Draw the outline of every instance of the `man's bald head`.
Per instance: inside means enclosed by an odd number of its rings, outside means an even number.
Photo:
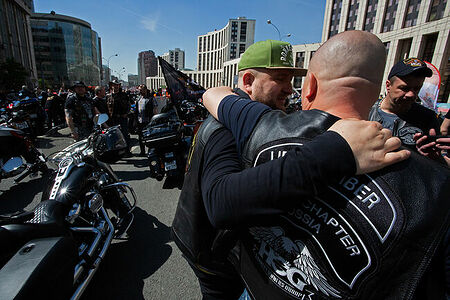
[[[335,105],[339,105],[340,111],[353,111],[360,110],[359,116],[367,114],[370,107],[377,98],[381,84],[386,60],[386,53],[385,48],[381,41],[373,34],[362,31],[347,31],[334,36],[324,43],[316,52],[311,60],[305,82],[306,91],[305,95],[308,101],[309,109],[314,108],[318,108],[324,110]],[[354,106],[348,110],[349,106]],[[312,105],[313,100],[316,104]]]
[[[346,31],[332,37],[319,48],[311,60],[309,69],[321,75],[322,79],[331,80],[346,77],[358,77],[366,79],[373,82],[377,82],[381,83],[385,66],[386,56],[385,48],[381,41],[373,34],[363,31]]]

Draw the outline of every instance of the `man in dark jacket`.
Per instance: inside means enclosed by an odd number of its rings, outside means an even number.
[[[415,153],[411,153],[411,158],[401,163],[367,175],[345,176],[336,182],[319,185],[314,196],[303,194],[303,187],[292,184],[284,185],[283,193],[293,193],[281,204],[272,202],[279,192],[278,185],[285,179],[286,173],[271,173],[273,180],[259,186],[259,180],[243,181],[234,173],[233,160],[227,167],[217,161],[209,161],[204,176],[211,178],[211,183],[202,187],[212,210],[207,212],[210,219],[224,229],[236,228],[240,230],[240,250],[237,255],[237,267],[253,297],[257,299],[402,299],[441,299],[445,296],[443,245],[443,240],[449,224],[450,173],[446,168]],[[209,89],[204,96],[204,104],[234,135],[245,167],[264,166],[289,156],[289,150],[300,151],[315,142],[310,140],[336,125],[339,118],[366,119],[379,92],[385,60],[385,49],[380,40],[372,34],[359,31],[347,31],[333,37],[321,46],[311,61],[302,91],[302,102],[304,111],[286,115],[232,94],[227,89]],[[326,145],[322,143],[311,155],[311,162],[323,157]],[[259,195],[249,207],[248,200],[254,198],[254,194]],[[388,133],[382,130],[379,138]],[[257,177],[263,177],[266,173],[260,172]],[[335,175],[330,171],[325,177]],[[356,170],[360,166],[356,158]],[[391,153],[381,155],[387,158]]]
[[[120,125],[122,133],[124,134],[127,143],[128,149],[127,157],[131,156],[130,148],[131,146],[130,142],[130,138],[128,130],[128,114],[131,106],[129,98],[126,93],[122,91],[120,81],[114,80],[110,82],[111,93],[107,95],[106,101],[110,118],[111,118],[110,125]]]

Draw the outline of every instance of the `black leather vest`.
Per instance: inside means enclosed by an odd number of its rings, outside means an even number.
[[[450,173],[448,169],[413,152],[411,158],[406,161],[367,175],[345,177],[336,185],[323,187],[317,197],[310,199],[298,199],[298,205],[283,215],[268,217],[249,229],[241,238],[241,248],[239,269],[251,295],[256,299],[411,299],[449,225],[450,191]],[[338,118],[321,111],[313,110],[286,115],[277,111],[268,112],[262,117],[244,148],[243,157],[246,167],[254,166],[282,156],[292,147],[299,147],[313,137],[327,130]],[[438,299],[431,294],[442,295],[437,286],[427,292],[428,299]]]
[[[172,235],[173,239],[184,255],[189,261],[198,267],[208,272],[214,273],[218,273],[226,260],[227,252],[222,243],[226,242],[227,231],[218,230],[213,227],[209,221],[203,202],[200,184],[200,178],[203,162],[204,149],[207,141],[214,132],[223,126],[211,116],[205,120],[195,136],[190,150],[188,155],[187,170],[172,226]]]

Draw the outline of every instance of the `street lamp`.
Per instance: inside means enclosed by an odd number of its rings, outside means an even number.
[[[277,31],[279,36],[279,40],[282,41],[282,38],[285,37],[289,37],[292,35],[290,34],[286,34],[282,36],[279,30],[275,24],[274,25],[270,19],[269,18],[266,22],[274,27]]]
[[[109,57],[107,58],[109,59],[107,59],[103,57],[101,58],[107,61],[107,65],[110,73],[110,65],[109,63],[111,58],[113,57],[117,57],[118,56],[117,52],[116,54],[114,54]],[[111,79],[111,78],[109,75],[108,81],[112,80]]]
[[[119,77],[119,82],[121,79],[121,75],[125,72],[126,68],[124,67],[119,71],[117,72]]]

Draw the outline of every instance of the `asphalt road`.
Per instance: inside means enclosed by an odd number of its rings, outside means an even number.
[[[145,157],[134,156],[120,161],[112,166],[118,177],[132,186],[137,194],[138,202],[135,212],[135,221],[129,232],[129,239],[114,242],[109,249],[105,258],[84,295],[83,299],[202,299],[196,278],[174,243],[170,238],[170,228],[174,215],[180,190],[164,180],[159,182],[154,179],[149,178],[147,161]],[[33,209],[39,203],[43,189],[47,182],[46,178],[27,178],[16,186],[11,178],[0,181],[0,214]],[[46,155],[62,149],[73,141],[68,137],[69,129],[61,129],[53,136],[38,138],[38,148]],[[139,147],[133,147],[133,153],[139,153]],[[132,136],[136,144],[136,136]]]

